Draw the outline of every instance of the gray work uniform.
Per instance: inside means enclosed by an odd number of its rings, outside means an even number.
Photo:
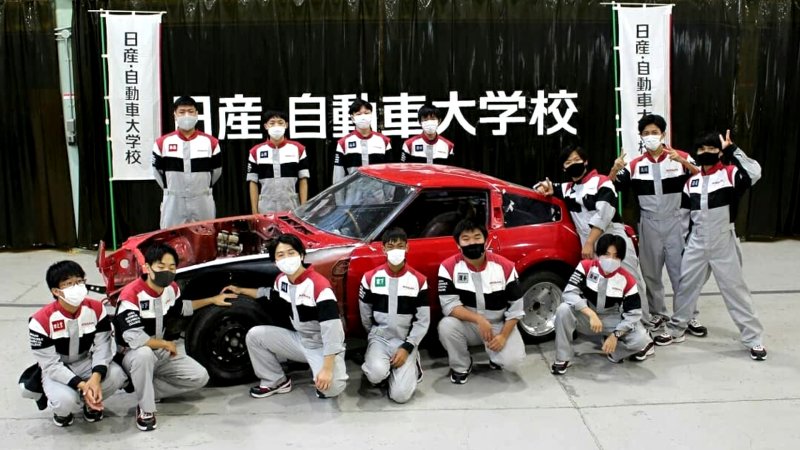
[[[193,222],[215,219],[216,211],[212,191],[213,186],[222,174],[222,157],[218,140],[212,136],[197,130],[187,139],[178,130],[156,139],[153,150],[153,172],[156,181],[163,190],[160,225],[162,229]]]
[[[101,387],[103,399],[107,399],[122,387],[128,378],[123,371],[112,359],[114,354],[110,320],[101,302],[86,298],[74,314],[67,312],[55,301],[45,306],[32,315],[29,321],[29,340],[34,356],[42,371],[42,386],[50,407],[57,416],[64,417],[80,411],[84,403],[78,390],[78,384],[89,379],[93,372],[101,375]]]
[[[619,339],[615,350],[611,356],[618,361],[643,350],[652,341],[641,322],[641,300],[637,290],[636,280],[623,268],[609,274],[604,274],[600,268],[597,260],[582,260],[570,278],[562,297],[563,302],[557,307],[555,320],[556,342],[556,357],[558,361],[566,362],[572,360],[574,333],[576,329],[580,334],[599,337],[609,335],[617,331],[623,333]],[[598,316],[603,324],[603,330],[598,333],[591,330],[589,318],[582,312],[586,308],[591,308]]]
[[[412,397],[417,385],[418,348],[428,329],[430,322],[430,307],[428,301],[428,286],[424,276],[406,264],[398,274],[394,272],[385,264],[365,274],[362,278],[359,293],[359,305],[361,321],[368,334],[368,345],[362,369],[368,380],[377,385],[388,378],[388,394],[391,399],[399,403],[405,403]],[[406,361],[401,367],[391,367],[390,361],[401,347],[409,353]]]
[[[279,274],[272,288],[259,288],[257,298],[267,298],[277,310],[282,310],[291,320],[292,330],[270,325],[251,327],[246,337],[246,344],[255,373],[263,387],[277,387],[286,377],[280,362],[288,360],[308,363],[315,379],[323,367],[325,357],[335,355],[332,378],[329,388],[320,392],[327,397],[335,397],[345,390],[347,378],[344,356],[345,352],[343,327],[334,293],[327,279],[309,267],[292,283],[285,274]]]
[[[265,142],[257,145],[250,150],[246,178],[248,182],[260,184],[260,192],[258,202],[258,212],[262,214],[292,210],[300,204],[296,186],[299,179],[308,179],[310,175],[308,163],[304,146],[297,142],[285,139],[276,146],[270,141]]]
[[[682,260],[680,288],[675,298],[676,308],[671,320],[667,325],[667,332],[676,338],[684,333],[695,310],[700,293],[709,269],[713,274],[729,314],[739,330],[742,342],[748,349],[762,344],[763,328],[754,309],[751,294],[743,278],[741,252],[734,226],[739,201],[744,192],[761,178],[761,166],[732,144],[725,151],[732,159],[732,165],[715,164],[708,172],[701,172],[691,177],[684,186],[681,209],[690,217],[689,232]]]
[[[424,133],[404,141],[401,154],[401,162],[419,163],[428,164],[447,164],[449,160],[453,155],[453,150],[454,146],[452,142],[438,135],[432,140],[428,139]]]
[[[152,338],[163,339],[165,318],[169,316],[189,316],[193,314],[192,301],[180,301],[180,288],[174,282],[159,294],[155,292],[147,285],[145,280],[138,279],[124,288],[119,297],[115,319],[115,325],[117,342],[123,355],[122,366],[129,374],[134,387],[138,405],[143,412],[153,414],[156,410],[155,401],[201,388],[207,384],[209,376],[205,368],[192,358],[182,353],[172,357],[166,349],[152,349],[145,344]]]
[[[665,266],[673,291],[673,310],[675,310],[674,295],[679,289],[681,260],[684,246],[684,236],[689,223],[684,223],[680,209],[682,191],[685,183],[692,173],[679,162],[671,160],[667,151],[672,149],[665,149],[656,161],[648,152],[632,160],[618,173],[615,184],[619,190],[629,187],[637,198],[640,211],[639,231],[639,258],[641,269],[647,288],[646,296],[650,314],[669,318],[669,313],[666,306],[662,272]],[[679,154],[694,165],[693,159],[686,153],[678,150]]]
[[[459,373],[467,373],[471,365],[469,346],[482,345],[486,344],[483,340],[475,323],[464,321],[450,315],[456,307],[463,307],[486,318],[491,325],[493,334],[498,335],[509,320],[518,320],[524,317],[523,296],[514,264],[504,257],[491,253],[486,253],[486,266],[480,270],[476,270],[468,264],[461,254],[454,255],[443,262],[439,267],[438,280],[438,290],[443,316],[438,326],[439,338],[448,355],[449,365],[452,370]],[[490,361],[513,373],[518,371],[525,357],[525,347],[518,329],[514,327],[507,339],[505,346],[498,353],[485,347]]]
[[[621,265],[637,280],[638,291],[642,296],[646,291],[645,283],[639,268],[639,260],[631,240],[625,231],[624,225],[617,210],[617,194],[614,185],[608,177],[598,174],[597,170],[591,170],[579,182],[553,183],[553,195],[563,200],[566,204],[581,241],[581,245],[585,244],[592,228],[597,228],[606,233],[613,234],[621,237],[625,240],[627,250]],[[649,316],[647,303],[642,303],[643,320],[647,320]]]

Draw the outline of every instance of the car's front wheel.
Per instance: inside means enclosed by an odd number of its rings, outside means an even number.
[[[232,385],[239,384],[252,380],[254,376],[245,341],[248,330],[255,326],[270,323],[269,318],[258,304],[250,299],[233,300],[230,308],[211,305],[197,311],[186,333],[186,352],[207,369],[212,383],[216,385]]]
[[[524,341],[529,344],[539,343],[553,338],[555,328],[554,323],[556,310],[562,299],[562,288],[565,284],[563,278],[554,272],[545,271],[527,273],[521,280],[521,287],[524,294],[523,299],[525,317],[519,321],[518,326]]]

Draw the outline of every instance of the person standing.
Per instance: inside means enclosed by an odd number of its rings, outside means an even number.
[[[160,229],[164,229],[187,223],[215,219],[216,211],[212,189],[222,174],[222,157],[218,139],[195,128],[198,118],[197,102],[190,97],[180,97],[173,104],[173,114],[178,130],[159,137],[154,144],[152,164],[155,180],[164,192],[161,207]]]
[[[424,132],[405,141],[401,153],[401,162],[406,162],[432,164],[448,164],[453,154],[454,144],[438,134],[438,127],[442,119],[442,114],[440,110],[431,104],[425,104],[418,111],[418,119]]]

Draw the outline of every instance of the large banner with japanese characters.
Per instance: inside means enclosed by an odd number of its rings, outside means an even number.
[[[139,180],[152,179],[151,150],[155,139],[161,134],[160,87],[160,31],[161,15],[105,14],[106,25],[108,81],[108,95],[112,152],[113,180]]]
[[[667,143],[671,132],[670,84],[671,23],[672,5],[651,7],[618,7],[620,74],[620,91],[622,148],[628,160],[642,153],[637,125],[638,120],[645,114],[659,114],[667,120]]]

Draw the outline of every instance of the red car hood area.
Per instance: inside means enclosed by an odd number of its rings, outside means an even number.
[[[301,239],[308,250],[354,244],[355,240],[323,232],[299,220],[290,212],[274,214],[237,216],[184,225],[134,236],[125,241],[117,251],[106,255],[105,243],[101,241],[97,258],[97,265],[104,279],[108,297],[113,301],[124,286],[138,277],[143,273],[144,261],[144,251],[153,243],[165,243],[175,248],[179,256],[179,269],[214,260],[268,253],[267,246],[270,240],[282,233],[293,233]]]

